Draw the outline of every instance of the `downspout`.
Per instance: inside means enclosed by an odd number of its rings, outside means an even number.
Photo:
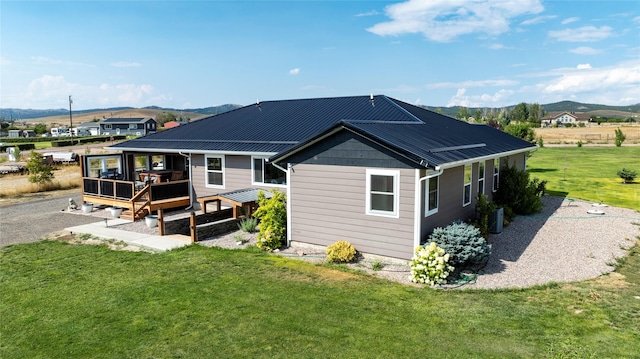
[[[419,175],[419,169],[416,169],[416,178],[417,178],[415,190],[416,196],[414,200],[414,210],[415,214],[414,223],[414,249],[420,247],[421,232],[422,228],[421,201],[424,196],[421,193],[421,186],[422,182],[429,178],[434,177],[438,177],[443,173],[444,169],[440,168],[440,166],[436,166],[435,169],[438,172],[432,173],[420,178]]]
[[[287,232],[286,237],[287,243],[287,247],[289,247],[291,243],[291,235],[292,231],[291,222],[292,222],[291,217],[292,212],[291,209],[291,179],[290,177],[292,165],[289,162],[286,169],[280,166],[274,162],[270,162],[273,166],[282,171],[286,173],[286,198],[287,220]]]
[[[184,210],[188,210],[193,208],[193,194],[192,173],[192,163],[191,152],[187,155],[183,154],[180,150],[178,154],[189,159],[189,189],[190,205]]]

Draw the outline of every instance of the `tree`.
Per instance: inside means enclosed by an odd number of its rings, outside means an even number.
[[[176,121],[176,115],[170,112],[164,112],[160,114],[159,113],[156,117],[156,120],[160,126],[161,126],[168,122],[175,121]]]
[[[526,103],[522,102],[515,106],[515,108],[511,111],[510,112],[510,120],[520,122],[524,122],[528,121],[529,117],[529,111]]]
[[[482,111],[481,113],[480,109],[476,109],[475,113],[474,114],[474,118],[476,122],[480,122],[481,121],[483,117],[482,116]]]
[[[617,128],[615,131],[615,146],[617,147],[621,147],[622,143],[625,141],[626,137],[626,135],[622,132],[620,128]]]
[[[529,106],[529,122],[530,122],[535,125],[533,126],[539,127],[541,123],[541,120],[544,115],[544,112],[542,108],[539,103],[534,103]]]
[[[463,106],[459,106],[457,112],[456,117],[457,119],[466,121],[470,116],[471,118],[471,113],[469,109],[469,108]]]
[[[618,176],[623,179],[623,183],[632,183],[636,177],[638,172],[624,168],[620,170],[617,173]]]
[[[30,158],[25,167],[26,167],[29,172],[29,182],[33,183],[42,184],[51,181],[54,177],[51,166],[48,165],[43,162],[43,156],[39,153],[32,150],[30,154]]]
[[[509,123],[504,129],[505,132],[529,142],[534,143],[535,139],[535,132],[531,125],[526,123]]]
[[[39,124],[35,124],[34,129],[35,133],[40,135],[48,132],[47,127],[46,125],[42,123],[37,123]]]

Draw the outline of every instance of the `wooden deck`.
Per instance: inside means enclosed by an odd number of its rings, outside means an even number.
[[[83,203],[90,203],[115,207],[119,207],[124,209],[121,218],[128,219],[134,221],[144,218],[147,214],[155,212],[159,209],[170,209],[190,206],[191,202],[189,194],[189,181],[185,180],[148,184],[142,188],[136,188],[136,184],[133,182],[118,180],[83,177],[82,199]]]

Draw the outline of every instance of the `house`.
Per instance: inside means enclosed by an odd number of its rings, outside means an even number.
[[[77,126],[78,136],[95,136],[99,135],[100,127],[99,123],[97,122],[86,122]]]
[[[184,125],[189,122],[179,121],[171,121],[164,123],[163,126],[166,129],[168,129]]]
[[[107,118],[98,122],[100,135],[122,135],[145,136],[151,133],[155,133],[157,130],[157,122],[152,118]]]
[[[11,138],[17,138],[22,137],[23,130],[9,130],[8,133],[8,137]]]
[[[349,241],[362,252],[408,260],[435,227],[444,226],[457,219],[467,219],[473,217],[476,194],[480,192],[490,197],[499,185],[500,167],[506,164],[524,169],[527,152],[536,149],[534,145],[485,125],[467,123],[382,95],[260,102],[172,129],[109,146],[122,152],[119,158],[111,163],[112,168],[124,175],[123,183],[134,180],[141,171],[149,171],[155,162],[158,176],[170,171],[183,171],[187,187],[180,187],[180,196],[189,195],[188,204],[206,203],[206,198],[222,200],[237,192],[247,193],[247,189],[276,189],[287,192],[287,243],[297,242],[326,246],[341,239]],[[107,159],[94,165],[92,181],[105,166]],[[174,183],[161,181],[154,186]]]
[[[555,124],[562,126],[569,124],[573,125],[582,124],[586,124],[592,120],[591,116],[586,113],[582,112],[551,112],[542,118],[541,122],[543,126],[547,126]]]

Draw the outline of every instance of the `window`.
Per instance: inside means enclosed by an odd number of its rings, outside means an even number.
[[[463,206],[469,205],[471,202],[471,188],[472,170],[472,166],[473,165],[469,164],[464,166],[464,175],[463,198]]]
[[[110,124],[105,124],[105,129],[109,130],[112,129],[112,125]]]
[[[253,178],[252,180],[254,184],[261,184],[286,185],[286,173],[269,163],[263,158],[252,158],[252,168]]]
[[[398,210],[399,172],[388,170],[366,170],[367,179],[366,186],[367,196],[366,200],[367,214],[383,216],[398,217]]]
[[[206,166],[206,170],[205,179],[207,187],[211,187],[224,188],[224,157],[218,156],[205,156]]]
[[[484,186],[485,180],[485,163],[483,162],[479,162],[478,171],[478,192],[482,194],[484,194],[485,190]]]
[[[136,129],[138,128],[137,124],[133,123],[132,123],[128,125],[129,129]]]
[[[438,191],[439,183],[439,176],[435,176],[429,178],[425,180],[425,217],[434,214],[438,212],[439,190]]]
[[[492,191],[495,192],[498,190],[499,184],[499,176],[500,160],[501,159],[498,158],[494,159],[494,165],[493,180],[493,184]]]

